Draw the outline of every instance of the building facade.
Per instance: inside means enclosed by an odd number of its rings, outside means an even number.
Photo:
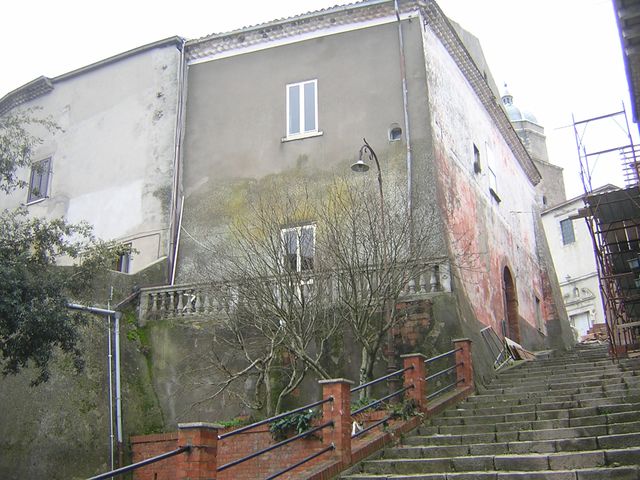
[[[136,273],[167,257],[170,249],[170,229],[177,143],[177,117],[182,39],[174,37],[141,47],[54,78],[41,77],[0,98],[0,115],[32,108],[33,116],[50,119],[60,128],[51,132],[35,129],[32,133],[43,140],[33,154],[34,169],[17,173],[29,183],[29,187],[0,197],[0,208],[11,208],[24,204],[30,214],[51,219],[61,217],[72,223],[87,221],[92,225],[96,236],[105,240],[115,240],[132,246],[137,254],[120,260],[115,268],[124,273]]]
[[[223,345],[212,329],[225,310],[209,296],[217,278],[216,249],[236,246],[223,244],[231,227],[249,211],[253,201],[267,194],[304,191],[308,198],[322,198],[333,178],[355,183],[351,168],[365,137],[378,155],[385,193],[405,202],[414,222],[428,223],[433,233],[429,243],[429,274],[408,281],[402,300],[408,322],[391,339],[387,355],[421,351],[429,355],[450,348],[451,338],[468,337],[474,341],[474,368],[479,384],[493,377],[495,356],[481,334],[487,327],[531,350],[571,347],[572,337],[541,226],[538,185],[542,174],[507,117],[476,38],[448,20],[434,1],[369,0],[185,42],[174,37],[55,79],[41,79],[4,97],[0,104],[12,109],[39,105],[65,130],[45,139],[35,158],[45,168],[22,174],[31,180],[30,188],[2,200],[8,208],[25,202],[33,215],[62,216],[71,221],[88,220],[100,237],[130,243],[138,252],[128,269],[137,273],[159,262],[165,266],[164,286],[141,285],[136,312],[130,312],[125,395],[142,399],[125,410],[125,426],[137,419],[159,418],[165,430],[179,422],[230,419],[248,410],[232,395],[207,402],[207,387],[216,383],[209,366],[226,358]],[[300,218],[298,222],[281,225],[284,258],[290,265],[313,273],[315,233],[323,227],[317,218]],[[327,359],[347,378],[357,378],[359,350],[344,336],[342,356]],[[44,442],[35,429],[23,450],[27,452]],[[376,189],[376,169],[361,177],[364,185]],[[248,379],[240,388],[249,391],[254,387]],[[26,476],[38,476],[26,465]]]
[[[578,341],[594,324],[604,323],[605,319],[592,237],[583,218],[579,217],[579,210],[584,208],[584,200],[582,195],[568,200],[545,210],[542,214],[542,219],[549,244],[553,255],[554,263],[568,316]],[[612,184],[598,189],[598,192],[603,192],[617,190]]]
[[[536,187],[542,176],[496,100],[497,90],[482,63],[477,39],[462,30],[446,18],[434,2],[402,2],[397,12],[392,2],[368,1],[190,41],[186,45],[188,72],[182,183],[184,206],[176,274],[177,284],[203,280],[199,276],[209,243],[224,232],[241,198],[246,198],[267,180],[296,181],[304,178],[319,183],[324,176],[347,175],[363,136],[376,148],[384,176],[399,179],[413,208],[433,204],[441,239],[433,251],[449,258],[456,321],[475,334],[486,325],[533,350],[549,343],[548,326],[553,323],[554,338],[563,338],[562,312],[557,312],[545,286],[554,281],[545,277],[542,256],[549,254],[540,242]]]

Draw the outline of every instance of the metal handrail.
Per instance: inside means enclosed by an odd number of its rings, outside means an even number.
[[[464,364],[463,362],[459,362],[453,366],[446,369],[444,369],[436,373],[426,377],[425,381],[429,381],[450,372],[454,370],[459,366],[460,366]]]
[[[332,442],[329,446],[313,454],[282,470],[266,478],[265,480],[271,480],[300,466],[309,461],[314,459],[327,452],[331,450],[335,450],[335,444]]]
[[[452,350],[428,359],[423,362],[427,364],[445,357],[456,353],[456,352],[464,350],[460,347]]]
[[[234,461],[228,463],[217,468],[218,472],[222,471],[239,464],[252,459],[288,444],[299,439],[303,438],[329,426],[334,426],[334,421],[330,421],[313,428],[270,446]]]
[[[455,387],[459,384],[464,382],[465,380],[463,377],[455,382],[444,387],[433,393],[429,395],[427,395],[427,400],[429,400],[435,397],[441,393]]]
[[[105,480],[134,470],[141,467],[154,463],[190,450],[192,446],[184,446],[179,448],[139,462],[114,470],[90,478],[87,480]]]
[[[352,415],[356,415],[377,405],[391,398],[401,394],[410,389],[416,387],[413,384],[396,391],[370,403],[362,407],[351,413]]]
[[[330,396],[327,398],[298,408],[254,423],[237,429],[223,434],[218,436],[219,440],[238,434],[256,427],[270,423],[290,415],[306,410],[314,408],[330,401],[334,401],[334,396]]]
[[[350,392],[354,393],[367,387],[378,383],[394,376],[396,376],[408,370],[414,369],[413,365],[409,366],[411,367],[404,368],[391,373],[374,380],[358,386],[351,389]]]

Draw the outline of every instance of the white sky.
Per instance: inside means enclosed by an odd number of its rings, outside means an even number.
[[[439,0],[439,4],[445,13],[480,39],[493,75],[499,86],[507,82],[515,104],[534,113],[547,132],[550,161],[564,168],[568,197],[581,194],[582,188],[578,175],[578,157],[572,128],[562,128],[572,124],[572,113],[578,120],[621,110],[623,100],[630,115],[628,91],[617,29],[611,0]],[[174,35],[190,39],[332,6],[341,0],[248,0],[231,2],[190,0],[173,1],[161,0],[112,0],[108,2],[95,2],[84,0],[3,0],[0,9],[4,24],[0,30],[0,57],[3,66],[0,78],[0,97],[41,75],[53,77],[121,52]],[[599,158],[594,171],[594,187],[606,183],[622,184],[619,162],[614,158]],[[584,139],[599,138],[600,144],[589,149],[623,145],[622,130],[616,126],[606,133],[598,133],[606,126],[592,123]]]

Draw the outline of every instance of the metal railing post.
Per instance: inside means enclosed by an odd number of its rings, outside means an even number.
[[[336,452],[343,465],[347,466],[351,464],[351,394],[350,390],[353,382],[346,379],[339,378],[319,381],[322,386],[322,391],[323,399],[333,397],[333,401],[323,404],[323,418],[324,422],[333,421],[333,428],[327,429],[322,432],[323,444],[327,447],[333,443]]]
[[[413,400],[418,411],[426,411],[427,403],[426,396],[427,392],[426,379],[426,366],[425,361],[427,357],[422,354],[416,352],[411,354],[401,355],[403,362],[403,367],[407,369],[404,373],[404,387],[409,387],[414,386],[406,391],[407,398]]]
[[[178,424],[178,447],[190,447],[190,450],[179,456],[177,461],[176,480],[216,480],[218,431],[222,427],[216,424],[198,422],[196,423],[186,423]]]
[[[459,386],[464,388],[473,386],[473,370],[471,354],[471,340],[467,338],[453,339],[454,346],[456,350],[456,363],[458,366],[456,370]]]

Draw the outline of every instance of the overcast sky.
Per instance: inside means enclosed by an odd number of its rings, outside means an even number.
[[[500,86],[506,82],[517,106],[532,111],[546,130],[551,161],[565,168],[565,181],[569,197],[581,194],[582,188],[578,175],[578,156],[572,127],[572,114],[578,120],[621,110],[623,100],[630,113],[628,92],[618,34],[611,0],[439,0],[439,4],[445,13],[480,38],[494,77]],[[341,1],[335,0],[247,0],[234,2],[185,0],[179,2],[163,0],[112,0],[108,2],[95,2],[84,0],[4,0],[0,9],[3,20],[0,36],[2,71],[0,78],[0,97],[41,75],[53,77],[121,52],[177,34],[190,39],[332,6]],[[590,124],[584,139],[590,143],[590,152],[605,146],[622,146],[624,129],[611,122]],[[616,157],[602,157],[595,162],[594,186],[606,183],[622,184],[619,162]]]

